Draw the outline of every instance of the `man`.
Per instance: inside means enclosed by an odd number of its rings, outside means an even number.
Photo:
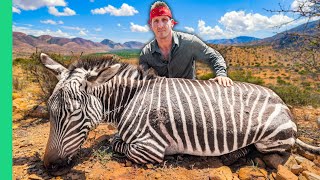
[[[178,24],[172,18],[171,11],[165,2],[157,1],[151,6],[149,23],[150,27],[154,33],[155,38],[142,49],[139,62],[144,69],[152,68],[157,72],[159,76],[163,76],[171,78],[184,78],[195,79],[195,60],[200,59],[205,61],[210,64],[212,68],[215,72],[217,76],[212,80],[218,81],[219,84],[225,86],[230,86],[234,84],[231,79],[227,77],[226,65],[223,57],[216,51],[207,45],[194,35],[178,32],[172,30],[175,24]]]

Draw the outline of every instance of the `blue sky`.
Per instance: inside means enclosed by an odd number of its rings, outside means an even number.
[[[52,36],[72,38],[79,37],[91,40],[98,43],[104,39],[109,39],[117,42],[136,41],[145,42],[150,41],[153,37],[153,33],[148,28],[147,22],[149,15],[149,10],[154,1],[130,0],[24,0],[13,0],[13,31],[17,31],[36,36],[47,34]],[[305,0],[204,0],[200,1],[192,0],[167,0],[166,2],[170,7],[174,18],[178,23],[174,28],[174,30],[187,32],[195,34],[204,40],[212,39],[233,38],[242,35],[258,37],[263,38],[271,36],[278,32],[288,29],[302,23],[301,21],[292,23],[279,29],[277,26],[290,21],[294,18],[292,14],[283,14],[271,13],[263,9],[275,10],[279,9],[279,3],[287,9],[294,8],[297,3]]]

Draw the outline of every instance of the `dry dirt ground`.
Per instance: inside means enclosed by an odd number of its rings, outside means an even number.
[[[45,169],[42,161],[49,132],[49,123],[47,119],[37,118],[30,118],[13,123],[18,124],[13,131],[13,179],[208,179],[212,171],[216,168],[222,167],[223,165],[218,157],[200,157],[184,155],[167,156],[165,163],[153,165],[149,164],[145,165],[137,165],[130,162],[116,159],[113,158],[109,142],[116,131],[112,125],[108,124],[102,124],[96,129],[91,131],[76,160],[75,165],[70,172],[64,175],[56,177],[50,176]],[[316,119],[320,114],[320,109],[316,109],[309,107],[297,108],[293,109],[298,124],[300,128],[300,134],[303,138],[303,140],[318,146],[320,145],[320,134],[317,126]],[[255,154],[241,160],[230,167],[235,177],[237,177],[240,168],[247,166],[256,166],[252,160],[255,157],[259,157],[259,155]],[[269,174],[276,169],[266,168]]]

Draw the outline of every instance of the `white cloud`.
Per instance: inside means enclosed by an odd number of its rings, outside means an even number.
[[[76,37],[64,32],[59,29],[57,31],[53,31],[49,29],[44,30],[32,29],[28,27],[24,27],[18,26],[13,25],[12,27],[13,31],[19,32],[23,32],[23,33],[36,36],[47,35],[58,37],[64,37],[71,38]]]
[[[69,8],[68,7],[64,8],[63,12],[59,12],[57,8],[53,7],[49,7],[48,10],[49,8],[49,14],[51,14],[55,16],[72,16],[76,14],[77,13],[73,10]]]
[[[205,22],[203,20],[199,20],[198,22],[198,26],[200,34],[203,35],[208,35],[212,37],[218,37],[223,35],[223,30],[218,26],[217,25],[213,28],[209,26],[205,26]]]
[[[220,25],[215,25],[214,27],[206,26],[206,23],[202,20],[198,20],[198,28],[200,35],[205,36],[209,38],[219,39],[224,38],[230,38],[242,35],[246,35],[261,31],[268,32],[269,33],[284,24],[289,23],[289,27],[293,25],[293,19],[289,17],[282,14],[272,15],[274,16],[269,17],[256,13],[247,13],[243,11],[232,11],[226,13],[221,17],[219,21]],[[296,22],[295,23],[296,26]]]
[[[192,33],[195,31],[194,28],[190,27],[183,27],[185,28],[187,32]]]
[[[81,30],[79,33],[79,35],[86,36],[88,35],[83,31]]]
[[[21,10],[15,7],[12,7],[12,11],[13,13],[17,13],[20,14],[21,12]]]
[[[94,28],[94,30],[98,32],[102,31],[102,28]]]
[[[110,15],[117,16],[132,16],[138,12],[134,7],[127,5],[129,4],[123,3],[121,7],[118,9],[111,5],[109,5],[105,7],[95,9],[91,10],[91,13],[94,14],[104,14],[109,13]]]
[[[66,0],[13,0],[13,5],[18,8],[25,10],[34,10],[38,9],[42,7],[49,6],[65,6],[68,4],[64,1]]]
[[[135,24],[131,22],[130,25],[131,25],[130,28],[132,32],[148,32],[149,30],[149,29],[148,25],[142,26]]]
[[[67,26],[62,26],[62,28],[70,30],[83,31],[85,31],[87,29],[79,27]]]
[[[316,3],[311,2],[311,0],[294,0],[292,4],[291,5],[291,9],[295,11],[303,10],[301,11],[305,12],[310,12],[315,4]]]
[[[49,20],[40,20],[41,23],[46,24],[56,25],[59,24],[63,24],[63,21],[57,21],[57,22],[53,20],[47,19]]]
[[[234,32],[251,32],[261,30],[274,28],[281,25],[289,22],[293,20],[293,19],[289,17],[282,14],[272,15],[274,16],[269,17],[261,15],[257,13],[255,14],[249,13],[247,14],[243,11],[230,11],[232,12],[227,12],[224,16],[220,18],[219,22],[224,26],[227,31]]]

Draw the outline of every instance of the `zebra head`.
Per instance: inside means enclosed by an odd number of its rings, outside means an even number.
[[[50,132],[44,156],[44,164],[48,171],[52,173],[67,169],[71,167],[71,162],[72,158],[78,151],[85,140],[90,129],[94,128],[99,122],[103,120],[103,106],[101,100],[96,97],[90,92],[93,87],[109,80],[117,73],[120,67],[120,64],[115,64],[102,68],[102,70],[93,72],[80,68],[68,69],[63,66],[43,53],[39,56],[43,65],[55,74],[59,81],[56,86],[47,103],[50,116]]]

